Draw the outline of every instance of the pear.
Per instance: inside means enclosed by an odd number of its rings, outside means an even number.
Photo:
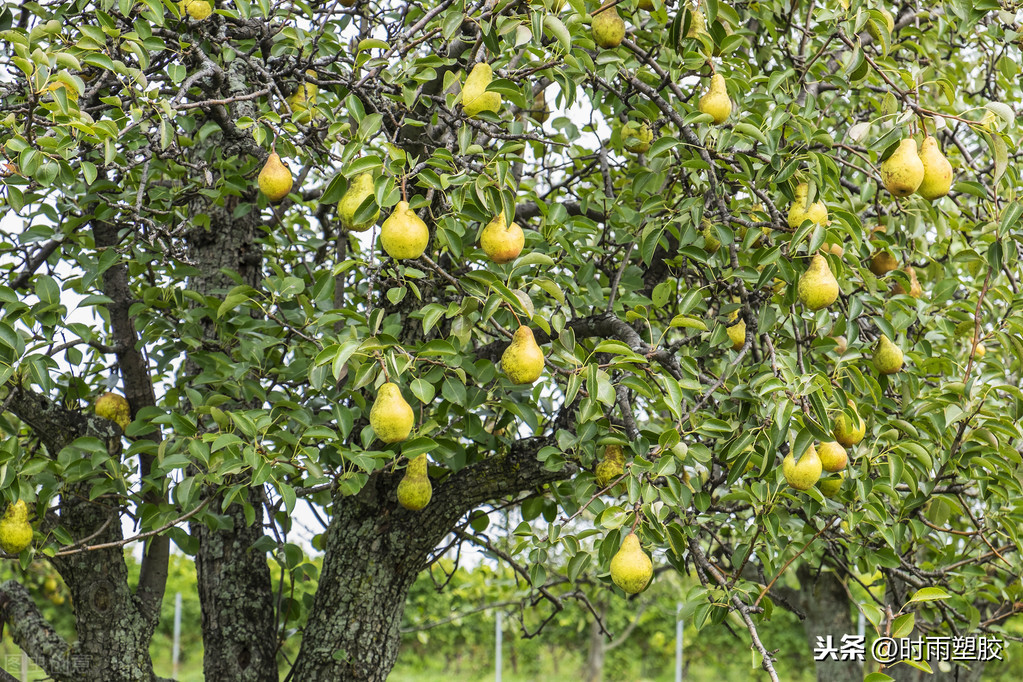
[[[707,253],[712,254],[716,253],[720,248],[722,244],[710,220],[705,218],[702,222],[703,227],[702,234],[704,238],[704,249]]]
[[[276,152],[272,152],[258,176],[258,186],[262,193],[272,202],[278,202],[285,198],[291,190],[293,185],[293,179],[289,167],[284,163]]]
[[[842,411],[834,418],[833,423],[834,427],[833,432],[836,441],[842,446],[851,447],[859,443],[864,438],[866,430],[865,424],[858,412],[854,403],[850,400],[848,403],[854,418],[847,416],[846,411]]]
[[[822,470],[822,463],[812,442],[797,463],[791,450],[783,460],[782,468],[784,476],[788,485],[798,490],[804,491],[810,489],[819,480]]]
[[[872,255],[868,266],[870,271],[877,277],[881,277],[898,267],[898,261],[892,254],[886,251],[879,250]]]
[[[624,473],[624,455],[622,446],[613,444],[606,446],[603,459],[598,463],[595,469],[595,476],[597,485],[600,490],[606,488],[614,481]]]
[[[483,111],[500,112],[502,101],[501,93],[485,91],[493,79],[492,67],[487,62],[480,62],[475,65],[466,80],[462,90],[462,102],[463,110],[468,117],[476,118]]]
[[[625,23],[618,13],[616,7],[612,6],[608,9],[593,16],[591,27],[594,40],[599,47],[606,49],[618,47],[624,38],[626,30]]]
[[[521,325],[514,334],[511,342],[504,352],[500,362],[502,370],[514,384],[530,384],[536,381],[542,373],[544,364],[544,356],[541,348],[537,345],[532,330],[525,325]]]
[[[840,356],[844,354],[848,347],[848,342],[845,336],[840,335],[832,337],[836,344],[834,352]]]
[[[397,260],[418,258],[424,253],[429,240],[429,231],[426,225],[409,207],[408,201],[399,201],[391,215],[384,222],[381,227],[380,236],[381,245],[388,255]]]
[[[213,10],[212,3],[205,0],[182,0],[179,4],[180,8],[186,12],[188,16],[197,21],[202,21],[206,19],[212,14]]]
[[[635,153],[643,153],[649,150],[653,139],[653,133],[648,124],[634,121],[629,121],[622,129],[621,134],[623,145],[626,150]]]
[[[405,400],[396,384],[388,382],[381,385],[370,411],[370,423],[378,438],[385,443],[393,443],[406,440],[414,425],[414,414],[412,408]]]
[[[843,257],[845,252],[844,247],[838,243],[826,243],[821,246],[819,250],[825,253],[830,253],[839,258]]]
[[[947,158],[943,155],[938,145],[936,138],[928,136],[923,141],[919,155],[924,168],[923,180],[917,190],[918,194],[925,199],[933,201],[948,194],[951,186],[953,173],[951,165]]]
[[[0,547],[5,552],[12,555],[18,554],[31,545],[33,535],[33,530],[27,519],[28,515],[27,506],[23,500],[18,500],[13,504],[9,505],[4,515],[0,521]]]
[[[832,473],[844,470],[848,463],[848,454],[845,449],[838,443],[834,441],[830,441],[821,444],[820,448],[818,448],[818,455],[821,462],[823,471]]]
[[[287,101],[292,113],[293,120],[297,122],[310,121],[312,116],[311,109],[315,102],[316,97],[318,93],[318,86],[314,83],[307,82],[303,80],[299,84],[295,92],[288,97]],[[305,74],[315,78],[317,75],[315,71],[311,69],[305,72]]]
[[[130,407],[126,399],[120,395],[110,392],[106,392],[97,398],[95,405],[95,411],[96,415],[104,419],[117,423],[123,432],[126,430],[131,421]]]
[[[548,120],[551,112],[547,105],[544,90],[540,90],[534,98],[531,108],[527,112],[533,119],[542,124]]]
[[[480,234],[480,246],[490,259],[496,263],[501,264],[510,262],[517,258],[521,252],[524,244],[524,235],[522,230],[514,221],[508,226],[503,211],[490,221]]]
[[[908,293],[900,283],[896,282],[893,287],[893,293],[897,295],[902,295],[907,294],[914,298],[920,298],[923,293],[922,287],[915,273],[915,269],[911,266],[905,266],[905,272],[909,280],[910,288]]]
[[[788,212],[787,221],[790,228],[795,229],[799,228],[805,220],[809,220],[815,224],[826,225],[830,224],[828,209],[822,201],[817,201],[807,206],[808,188],[807,183],[800,183],[795,190],[795,198]]]
[[[883,184],[890,193],[898,197],[906,197],[918,190],[923,181],[925,171],[923,163],[917,153],[917,145],[914,139],[908,138],[902,140],[899,146],[893,154],[880,165],[880,173]]]
[[[983,344],[978,343],[975,348],[975,357],[978,359],[982,358],[986,355],[987,351]]]
[[[412,460],[407,468],[404,476],[397,487],[397,498],[400,504],[406,509],[416,511],[423,509],[429,502],[432,496],[432,486],[428,476],[428,461],[427,456],[424,452]]]
[[[693,10],[691,13],[691,23],[686,35],[687,38],[696,38],[698,35],[707,33],[706,28],[706,18],[703,12],[699,10]]]
[[[801,302],[809,309],[815,311],[831,305],[838,298],[839,288],[837,281],[831,271],[825,258],[819,254],[814,254],[810,266],[803,274],[798,281],[798,295]]]
[[[637,0],[637,7],[642,10],[649,11],[654,11],[654,5],[653,0]]]
[[[372,173],[366,172],[356,176],[341,199],[338,205],[338,212],[340,221],[343,228],[349,231],[364,232],[376,223],[380,215],[379,206],[372,216],[361,222],[355,222],[355,215],[360,205],[368,198],[374,196],[374,179]]]
[[[817,485],[823,495],[828,498],[833,498],[840,491],[844,481],[844,476],[840,474],[837,476],[830,476],[819,479]]]
[[[620,548],[611,561],[610,568],[610,574],[613,582],[628,594],[635,594],[641,592],[649,583],[653,574],[652,562],[649,557],[642,549],[638,538],[635,533],[629,533],[624,539]]]
[[[732,349],[738,351],[744,346],[746,338],[746,323],[744,319],[739,319],[738,320],[739,311],[737,310],[732,312],[729,320],[732,322],[739,321],[731,325],[726,328],[726,332],[732,344]]]
[[[873,357],[873,363],[875,367],[881,374],[888,375],[896,373],[902,370],[904,359],[903,351],[886,336],[883,333],[875,349]]]
[[[709,90],[699,99],[698,110],[702,113],[712,115],[713,123],[718,125],[722,123],[729,117],[732,107],[723,76],[716,73],[712,77]]]

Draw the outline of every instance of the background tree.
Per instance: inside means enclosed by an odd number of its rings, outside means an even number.
[[[880,568],[885,594],[857,605],[880,633],[995,633],[1019,608],[1021,374],[1018,174],[1019,20],[1014,3],[738,2],[666,7],[660,0],[617,3],[626,31],[602,17],[596,47],[587,22],[612,10],[580,1],[284,3],[81,0],[0,9],[5,222],[0,349],[3,497],[29,501],[35,539],[19,560],[48,556],[73,598],[77,642],[70,646],[43,618],[18,580],[0,585],[0,611],[14,640],[57,680],[153,680],[149,647],[165,593],[170,542],[195,556],[209,680],[298,680],[383,680],[395,661],[404,599],[418,574],[453,543],[490,544],[471,513],[521,506],[523,519],[505,556],[556,611],[566,601],[546,585],[591,571],[603,579],[625,533],[634,528],[659,565],[695,573],[703,583],[686,604],[703,623],[736,613],[767,676],[779,677],[757,625],[777,607],[795,611],[811,637],[852,633],[852,587]],[[788,487],[780,463],[829,440],[850,400],[867,430],[833,499]],[[895,197],[882,187],[879,167],[907,137],[935,137],[956,171],[948,198]],[[295,510],[310,505],[325,521],[317,592],[305,611],[295,610],[284,585],[316,571],[290,537]],[[405,199],[430,231],[424,254],[397,261],[376,248],[377,225]],[[391,380],[414,407],[414,437],[385,446],[368,423],[377,388]],[[497,365],[518,324],[530,325],[547,358],[537,383],[512,384]],[[523,255],[505,264],[492,263],[477,246],[477,233],[500,214],[527,228]],[[428,452],[433,498],[422,512],[399,507],[395,492],[408,460]],[[287,160],[294,183],[283,202],[270,204],[255,179],[272,151]],[[132,420],[125,430],[87,408],[97,395],[116,387],[128,398]],[[609,441],[625,445],[624,471],[607,491],[590,475]],[[828,244],[824,262],[838,281],[796,296],[809,257]],[[869,360],[884,336],[906,356],[900,373],[880,374]],[[824,662],[817,673],[834,681],[861,678],[859,663]],[[131,579],[121,548],[136,539],[146,544],[138,580]],[[372,193],[359,201],[337,204],[360,174],[372,173]],[[794,198],[830,211],[789,211]],[[298,654],[281,648],[301,624]],[[941,674],[976,680],[981,666]],[[289,190],[279,176],[266,190]]]

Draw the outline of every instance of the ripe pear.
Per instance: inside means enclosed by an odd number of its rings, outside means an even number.
[[[380,234],[380,241],[385,252],[394,259],[398,260],[419,258],[424,252],[429,241],[429,231],[426,225],[409,207],[408,201],[399,201],[391,215],[382,223]]]
[[[621,133],[623,145],[626,150],[635,153],[643,153],[649,150],[653,139],[653,132],[647,123],[640,123],[636,121],[630,121],[623,126]]]
[[[924,168],[923,180],[917,190],[918,194],[925,199],[933,201],[948,194],[951,186],[953,173],[951,165],[947,158],[943,155],[938,145],[936,138],[928,136],[923,141],[919,155]]]
[[[896,373],[902,370],[904,359],[903,351],[886,336],[883,333],[875,349],[873,357],[873,363],[875,367],[881,374],[888,375]]]
[[[724,122],[730,115],[732,106],[723,76],[716,73],[712,76],[709,90],[698,101],[698,111],[712,116],[714,124],[718,125]]]
[[[406,440],[414,425],[414,414],[412,408],[405,400],[396,384],[388,382],[381,385],[370,411],[370,423],[378,438],[385,443],[393,443]]]
[[[500,112],[502,98],[499,92],[488,92],[486,89],[493,79],[492,67],[487,62],[480,62],[475,65],[468,76],[462,89],[462,102],[463,110],[468,117],[476,118],[483,111]]]
[[[845,336],[840,335],[832,337],[836,344],[834,352],[841,356],[845,353],[848,347],[848,342]]]
[[[20,553],[31,544],[33,536],[33,530],[27,519],[28,515],[27,506],[23,500],[18,500],[13,504],[9,505],[4,515],[0,521],[0,547],[5,552],[12,555]]]
[[[543,352],[536,342],[532,330],[525,325],[521,325],[516,331],[511,342],[504,352],[500,362],[502,370],[514,384],[530,384],[536,381],[542,373],[544,364],[544,356]]]
[[[859,415],[855,405],[852,401],[848,401],[848,405],[852,412],[854,418],[847,417],[846,410],[838,413],[833,421],[833,434],[837,442],[842,446],[851,447],[859,443],[864,438],[866,431],[865,423]]]
[[[815,311],[831,305],[838,298],[839,286],[827,263],[826,259],[820,254],[814,254],[810,266],[799,279],[798,286],[798,295],[801,302],[809,309]]]
[[[625,23],[618,13],[616,7],[613,6],[606,10],[593,16],[591,27],[594,40],[599,47],[606,49],[618,47],[624,38],[626,30]]]
[[[126,430],[131,421],[130,407],[127,401],[123,396],[110,392],[106,392],[97,398],[95,405],[95,412],[97,416],[114,422],[118,424],[122,431]]]
[[[424,452],[412,460],[407,468],[404,476],[397,487],[397,499],[404,508],[413,511],[418,511],[424,508],[429,502],[432,496],[432,486],[428,474],[428,461],[427,456]]]
[[[739,351],[744,346],[746,337],[746,323],[744,319],[739,319],[738,320],[739,311],[737,310],[732,312],[729,320],[734,322],[737,318],[738,322],[727,327],[726,330],[728,337],[731,341],[733,350]]]
[[[179,5],[191,18],[197,21],[202,21],[206,19],[212,14],[213,10],[212,3],[205,0],[182,0]]]
[[[258,176],[258,186],[262,193],[272,202],[278,202],[285,198],[291,190],[293,185],[293,179],[289,167],[284,163],[276,152],[272,152]]]
[[[882,181],[886,189],[892,194],[899,197],[905,197],[916,192],[922,183],[925,171],[924,166],[917,152],[917,145],[915,139],[907,138],[902,140],[899,146],[893,154],[880,165],[880,173]]]
[[[870,271],[876,276],[881,277],[898,267],[898,260],[890,253],[883,250],[879,250],[872,255],[868,266]]]
[[[978,343],[975,348],[975,357],[978,359],[982,358],[986,355],[987,351],[984,345],[980,343]]]
[[[823,471],[832,473],[844,470],[848,463],[848,453],[838,442],[830,441],[821,444],[818,450],[818,455],[821,462]]]
[[[896,282],[893,287],[893,293],[897,295],[907,294],[914,298],[920,298],[923,293],[922,287],[915,273],[915,269],[911,266],[906,266],[905,271],[910,283],[910,288],[908,293],[900,283]]]
[[[599,489],[604,489],[624,473],[624,455],[622,447],[619,445],[614,444],[606,446],[603,459],[598,463],[595,469],[595,476],[597,485]]]
[[[524,234],[521,228],[513,222],[508,226],[503,211],[489,222],[480,235],[480,246],[490,259],[496,263],[501,264],[510,262],[517,258],[523,249],[524,241]]]
[[[695,38],[701,34],[706,34],[706,18],[703,12],[699,10],[691,11],[691,23],[686,35],[687,38]]]
[[[797,463],[791,450],[783,460],[782,468],[784,476],[788,485],[798,490],[804,491],[810,489],[819,480],[822,470],[822,463],[812,442]]]
[[[826,225],[830,224],[828,209],[821,200],[807,206],[808,188],[807,183],[800,183],[795,190],[795,198],[788,212],[787,221],[790,228],[795,229],[801,226],[804,221],[809,220],[815,224]]]
[[[307,82],[303,80],[299,84],[295,92],[288,97],[287,101],[292,113],[293,120],[297,122],[302,122],[311,120],[311,110],[314,105],[318,92],[318,86],[314,83]],[[315,71],[311,69],[305,72],[307,75],[315,78],[317,75]]]
[[[828,498],[833,498],[840,491],[844,481],[844,475],[841,474],[837,476],[830,476],[821,478],[818,482],[817,485],[823,495]]]
[[[628,594],[637,594],[647,587],[653,575],[652,563],[649,557],[642,549],[638,538],[635,533],[629,533],[624,539],[620,548],[611,561],[610,572],[613,582]]]
[[[372,216],[361,222],[355,222],[355,215],[360,205],[368,198],[374,195],[374,179],[372,173],[366,172],[356,176],[339,202],[338,209],[339,218],[343,228],[349,231],[364,232],[375,224],[380,215],[379,206]]]

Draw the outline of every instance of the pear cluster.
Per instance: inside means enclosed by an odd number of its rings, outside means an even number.
[[[880,166],[880,174],[883,185],[894,196],[903,198],[915,193],[929,201],[933,201],[947,195],[951,187],[953,174],[951,165],[947,158],[943,155],[935,138],[927,136],[918,152],[916,140],[909,138],[903,139],[897,148]]]

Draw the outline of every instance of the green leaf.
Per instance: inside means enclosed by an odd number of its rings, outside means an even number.
[[[953,597],[942,588],[938,587],[927,587],[916,591],[910,599],[908,604],[919,603],[949,599]]]

